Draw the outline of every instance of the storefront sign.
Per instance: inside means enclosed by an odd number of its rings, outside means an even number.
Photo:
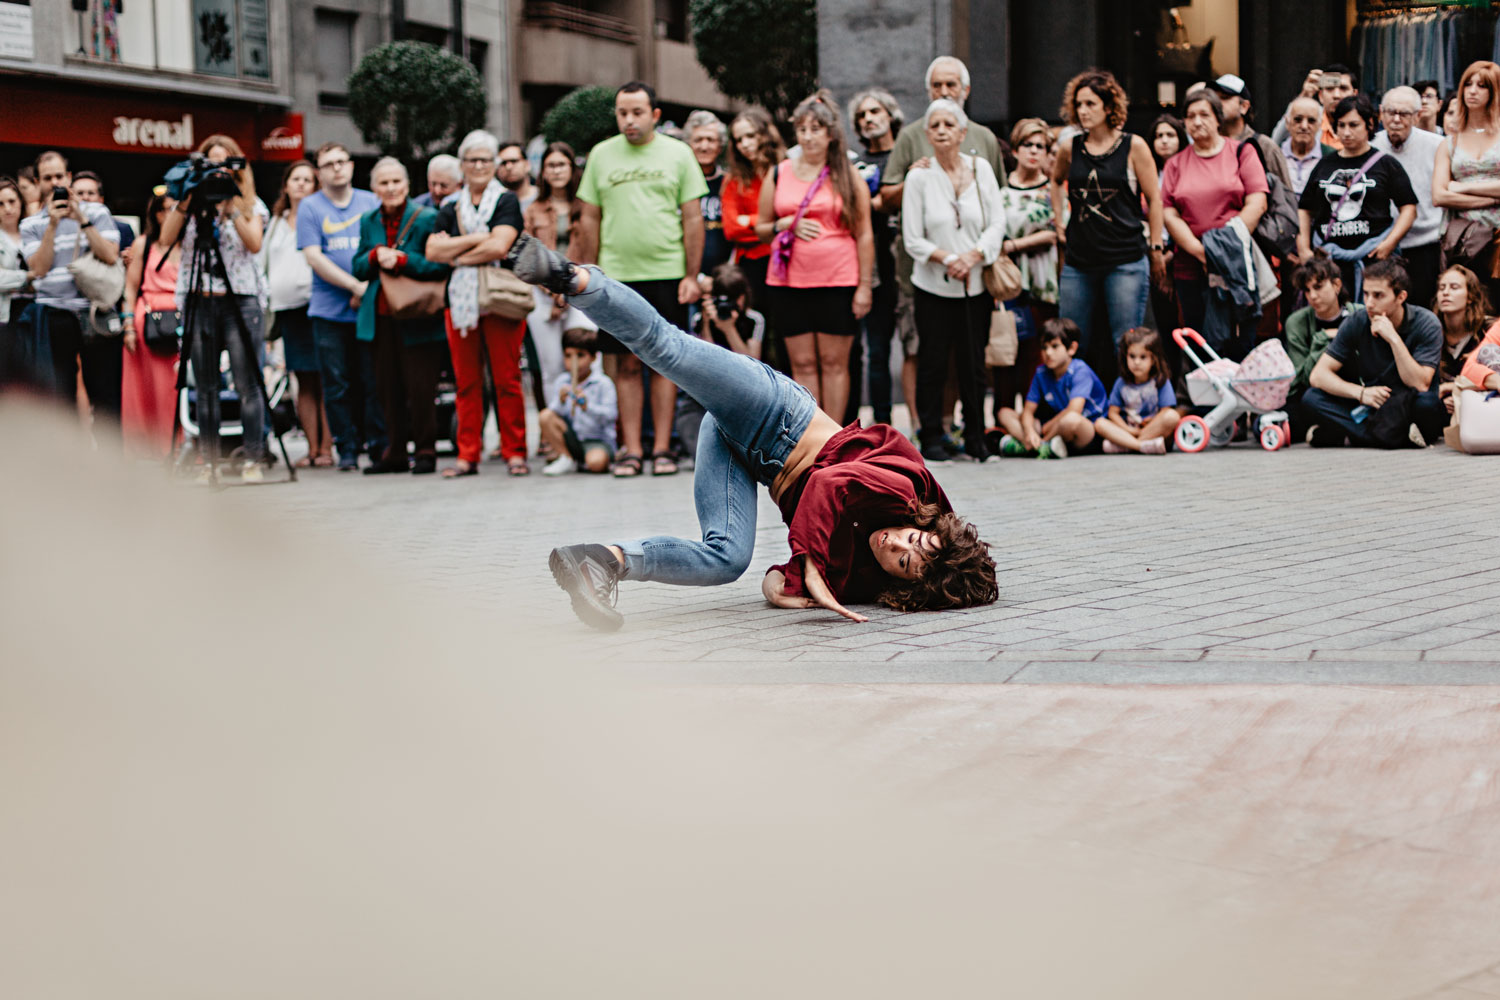
[[[32,15],[29,0],[6,0],[0,3],[0,58],[30,60],[34,58]]]
[[[28,144],[64,148],[181,156],[194,150],[208,135],[221,134],[231,136],[252,160],[286,162],[304,156],[303,116],[274,111],[260,112],[224,104],[189,104],[153,95],[59,92],[29,84],[6,86],[5,99],[0,101],[0,137],[24,137]],[[57,114],[58,107],[67,107],[67,114]]]

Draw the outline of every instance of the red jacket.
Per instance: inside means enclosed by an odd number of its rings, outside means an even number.
[[[771,245],[761,242],[755,231],[762,180],[757,178],[749,187],[743,187],[733,174],[724,179],[721,191],[723,229],[725,237],[736,249],[737,259],[758,259],[768,257]],[[745,224],[739,223],[739,216],[745,216],[749,221]]]
[[[840,603],[872,603],[894,580],[878,566],[868,540],[876,530],[913,523],[914,504],[937,504],[943,512],[952,512],[951,504],[909,439],[885,423],[862,428],[855,422],[834,435],[819,452],[812,467],[784,491],[780,503],[793,557],[786,565],[774,567],[786,576],[785,593],[791,596],[808,596],[803,579],[803,555],[811,559]]]

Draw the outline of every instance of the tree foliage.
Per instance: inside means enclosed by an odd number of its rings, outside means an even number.
[[[452,150],[464,134],[485,124],[488,104],[483,82],[473,65],[459,56],[430,44],[410,40],[385,44],[364,55],[348,82],[350,116],[366,142],[410,165],[418,166],[435,153]]]
[[[797,103],[817,89],[817,21],[815,0],[690,0],[690,21],[699,62],[725,95],[764,107],[779,120],[785,120]]]
[[[547,142],[565,141],[580,155],[585,155],[599,142],[616,134],[617,127],[614,115],[614,90],[601,86],[579,87],[563,96],[545,115],[542,124],[542,132]]]

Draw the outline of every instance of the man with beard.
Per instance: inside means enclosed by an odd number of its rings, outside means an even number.
[[[872,87],[858,94],[848,103],[850,118],[863,146],[863,154],[856,162],[856,170],[871,190],[871,224],[875,247],[876,282],[871,309],[862,322],[870,402],[875,423],[889,423],[891,418],[892,390],[890,367],[890,347],[895,328],[897,290],[894,245],[896,234],[894,210],[886,208],[881,193],[881,186],[897,133],[903,124],[903,116],[898,102],[888,91]],[[852,388],[848,410],[844,416],[845,425],[857,418],[860,401],[859,385],[857,379]]]
[[[530,175],[530,165],[526,158],[523,146],[516,141],[502,143],[499,153],[497,172],[497,178],[506,189],[515,194],[524,213],[536,199],[539,193],[538,187],[534,184]]]

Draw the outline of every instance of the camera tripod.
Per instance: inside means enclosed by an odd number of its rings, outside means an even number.
[[[262,430],[269,428],[274,434],[291,483],[297,480],[296,470],[289,458],[282,432],[276,428],[269,394],[255,343],[239,303],[228,282],[227,271],[217,237],[218,204],[210,202],[192,214],[195,231],[194,247],[188,266],[188,292],[185,296],[182,323],[182,340],[179,351],[172,441],[182,427],[182,393],[186,389],[189,369],[192,364],[195,336],[203,336],[208,371],[203,374],[211,384],[198,383],[199,426],[203,426],[206,393],[219,393],[219,359],[223,348],[219,341],[219,318],[227,308],[249,369],[254,373],[254,387],[235,384],[241,400],[242,428],[244,396],[252,390],[260,394],[265,421]],[[215,412],[214,447],[201,446],[210,484],[217,488],[222,486],[218,473],[219,447],[218,416]],[[221,295],[210,294],[214,277],[223,283],[226,292]],[[208,309],[207,322],[199,324],[202,309]],[[241,436],[248,452],[248,427]],[[167,260],[164,253],[158,267]]]

